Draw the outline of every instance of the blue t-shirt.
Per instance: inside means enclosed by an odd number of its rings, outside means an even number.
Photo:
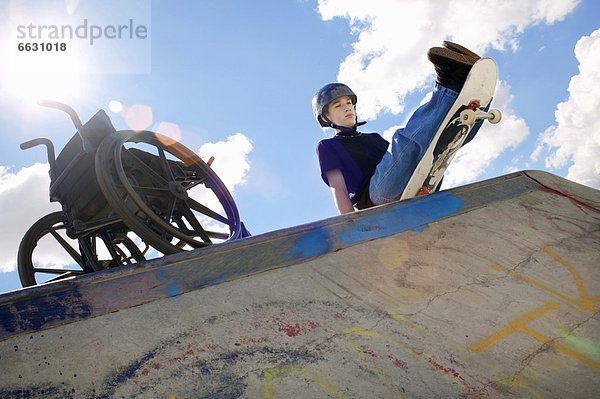
[[[352,202],[355,206],[359,199],[368,188],[370,179],[386,151],[389,144],[384,138],[377,133],[369,133],[350,136],[336,136],[332,138],[322,140],[318,143],[317,150],[321,171],[321,175],[324,182],[329,186],[326,173],[332,170],[339,169],[343,176]]]

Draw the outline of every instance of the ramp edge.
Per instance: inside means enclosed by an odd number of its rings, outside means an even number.
[[[50,284],[33,287],[0,295],[0,340],[19,334],[42,330],[166,298],[177,296],[190,291],[274,269],[305,262],[325,254],[365,242],[407,231],[423,231],[430,223],[467,212],[478,207],[487,206],[496,201],[502,201],[536,190],[553,190],[565,193],[564,187],[570,187],[572,183],[550,175],[527,172],[517,172],[512,174],[410,200],[388,204],[347,215],[339,216],[211,247],[202,250],[187,252],[145,262],[135,266],[109,270]],[[581,201],[597,203],[598,191],[581,189]]]

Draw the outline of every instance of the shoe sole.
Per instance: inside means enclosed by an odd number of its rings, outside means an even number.
[[[473,57],[477,59],[481,58],[480,56],[468,49],[456,43],[455,43],[448,41],[444,41],[443,44],[444,47],[453,51],[455,51],[471,57]]]
[[[461,66],[470,67],[478,60],[473,57],[445,48],[441,47],[434,47],[429,50],[427,54],[428,58],[432,63],[441,65],[454,66]]]

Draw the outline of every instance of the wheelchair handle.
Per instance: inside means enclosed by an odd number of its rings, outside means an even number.
[[[66,104],[55,101],[47,100],[38,100],[38,105],[46,107],[60,110],[68,114],[80,135],[82,135],[83,129],[83,125],[79,117],[74,109]]]
[[[46,138],[37,138],[21,143],[20,148],[24,150],[40,145],[45,145],[47,150],[47,154],[50,171],[50,175],[51,181],[54,181],[55,157],[54,145],[50,139]]]

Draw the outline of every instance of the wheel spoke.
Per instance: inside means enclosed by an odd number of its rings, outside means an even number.
[[[166,223],[170,224],[173,217],[173,216],[178,199],[175,197],[174,196],[173,200],[169,206],[164,219]]]
[[[174,177],[173,172],[166,157],[165,152],[161,145],[157,146],[160,161],[163,172],[167,181],[175,181]]]
[[[191,198],[189,198],[185,201],[188,202],[191,208],[213,219],[229,225],[230,223],[228,219],[220,214],[203,205]]]
[[[109,237],[105,234],[101,234],[100,237],[104,243],[112,259],[118,263],[115,265],[110,265],[113,266],[118,266],[123,264],[123,260],[124,254],[117,245],[114,245]],[[118,249],[120,253],[116,253]]]
[[[203,241],[208,243],[212,243],[210,238],[202,227],[189,207],[185,203],[185,205],[179,207],[179,209],[182,213],[182,215],[187,219],[195,233],[199,235],[203,240]]]
[[[75,274],[79,275],[84,274],[83,270],[61,269],[39,268],[33,268],[34,272],[37,273],[53,274],[57,275],[68,274]]]
[[[198,230],[189,229],[188,224],[180,212],[176,212],[173,217],[173,221],[176,225],[179,233],[177,237],[181,240],[175,245],[175,246],[181,249],[186,245],[188,245],[194,248],[203,247],[211,244],[210,239],[206,242],[207,241],[199,241],[194,238],[199,236],[201,231],[203,231],[202,227]]]
[[[50,233],[57,241],[77,263],[80,267],[84,268],[84,264],[83,260],[80,255],[62,236],[57,232],[55,228],[52,227],[48,229]]]
[[[75,272],[70,272],[61,274],[56,277],[49,279],[45,281],[46,283],[63,280],[70,277],[76,277],[76,276],[84,274],[84,272],[82,271],[73,271]]]

